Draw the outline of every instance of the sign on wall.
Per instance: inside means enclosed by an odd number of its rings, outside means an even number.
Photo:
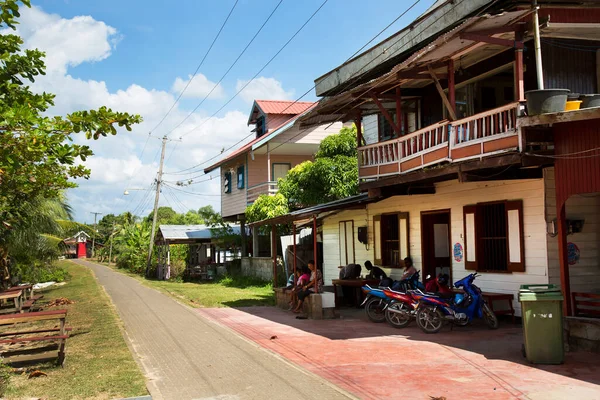
[[[461,244],[461,243],[458,242],[454,244],[453,248],[453,252],[454,260],[457,262],[462,262],[463,258],[463,248]]]
[[[573,265],[579,262],[580,256],[580,251],[577,245],[571,242],[570,242],[568,243],[567,244],[567,251],[568,263],[569,265]]]

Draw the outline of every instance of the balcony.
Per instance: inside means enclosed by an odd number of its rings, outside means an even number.
[[[269,181],[271,182],[265,182],[261,183],[248,187],[247,192],[247,204],[249,205],[253,203],[261,195],[266,194],[271,195],[275,195],[278,190],[278,186],[277,182]]]
[[[396,139],[364,146],[359,148],[359,178],[361,182],[410,172],[429,166],[442,163],[450,163],[486,157],[509,151],[521,150],[520,131],[517,125],[517,117],[520,103],[516,102],[462,119],[450,122],[445,120]]]

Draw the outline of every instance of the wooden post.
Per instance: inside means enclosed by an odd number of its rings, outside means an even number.
[[[270,147],[269,142],[267,142],[267,164],[268,169],[267,174],[267,182],[271,182],[272,181],[271,170],[271,166]],[[267,191],[269,186],[267,184]]]
[[[376,93],[372,92],[369,93],[373,101],[376,105],[384,117],[392,127],[395,133],[396,133],[399,137],[401,133],[400,130],[400,126],[396,123],[395,123],[393,119],[389,113],[378,98]]]
[[[398,87],[395,89],[396,95],[396,117],[397,123],[400,129],[399,137],[400,136],[404,134],[404,128],[402,111],[401,98],[401,89],[402,88]]]
[[[456,120],[456,113],[442,88],[436,75],[431,66],[428,66],[428,70],[430,75],[434,81],[435,85],[436,88],[443,102],[446,107],[451,120]]]
[[[560,276],[562,292],[564,297],[563,306],[563,310],[564,316],[571,316],[572,312],[569,269],[567,243],[567,231],[565,211],[566,206],[564,202],[562,205],[557,204],[558,218],[557,217],[559,248]]]
[[[456,105],[455,84],[454,65],[454,61],[455,60],[451,59],[448,62],[448,91],[449,101],[451,106],[454,111],[455,113],[456,111]]]
[[[271,225],[272,248],[273,270],[273,287],[277,287],[277,254],[276,229],[276,225]]]
[[[362,133],[362,114],[360,110],[359,110],[356,115],[355,120],[355,124],[357,132],[357,148],[361,148],[363,140]]]
[[[296,240],[296,226],[293,222],[292,224],[293,244],[293,257],[294,257],[293,261],[293,265],[294,281],[296,280],[297,262]]]
[[[246,231],[245,226],[246,228],[245,221],[245,217],[244,217],[240,219],[240,225],[241,243],[241,247],[242,257],[247,257],[248,254],[247,249],[247,238]]]
[[[514,83],[515,97],[515,101],[525,101],[524,92],[524,80],[523,57],[523,48],[516,48],[515,51]],[[515,41],[523,41],[523,32],[519,30],[520,31],[515,31]]]
[[[314,292],[318,294],[318,282],[317,278],[318,260],[317,239],[317,226],[316,215],[313,215],[313,243],[314,247],[313,254],[315,265],[315,279]]]
[[[253,226],[252,229],[253,242],[252,251],[252,256],[254,257],[258,257],[259,255],[259,227],[257,226]]]

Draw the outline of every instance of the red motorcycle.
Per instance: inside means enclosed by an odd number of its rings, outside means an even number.
[[[402,292],[389,289],[384,289],[384,294],[391,300],[388,304],[385,310],[385,319],[390,325],[396,328],[402,328],[407,326],[411,320],[416,318],[416,314],[419,303],[412,295],[410,291]]]

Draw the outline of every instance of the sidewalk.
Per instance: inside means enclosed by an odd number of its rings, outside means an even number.
[[[212,398],[224,400],[245,399],[306,399],[310,398],[337,399],[348,398],[343,392],[328,382],[301,369],[265,351],[249,341],[241,338],[229,330],[206,319],[192,309],[155,290],[145,286],[136,280],[105,267],[88,261],[79,260],[74,262],[91,268],[112,299],[124,324],[126,335],[149,380],[149,390],[154,400],[167,399],[191,399]]]
[[[553,366],[535,366],[527,363],[521,356],[522,329],[504,322],[498,330],[492,331],[481,325],[462,328],[446,329],[435,335],[423,334],[414,323],[406,329],[395,329],[385,324],[376,324],[363,320],[363,312],[354,313],[348,318],[337,320],[298,320],[291,314],[273,307],[250,307],[238,309],[197,309],[198,313],[231,328],[260,345],[315,373],[364,399],[420,399],[429,400],[433,398],[460,399],[600,399],[600,357],[590,353],[568,353],[565,365]]]

